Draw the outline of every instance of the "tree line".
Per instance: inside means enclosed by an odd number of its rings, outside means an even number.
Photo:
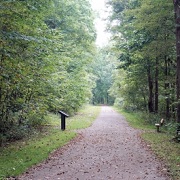
[[[96,34],[93,23],[94,19],[94,15],[88,0],[76,0],[72,1],[68,0],[35,0],[23,1],[19,0],[9,1],[4,0],[0,2],[0,118],[0,140],[3,141],[21,138],[26,133],[44,122],[44,116],[49,112],[56,112],[61,109],[69,113],[76,112],[81,105],[92,97],[92,89],[95,85],[92,76],[92,71],[88,66],[93,60],[95,53],[95,43]]]
[[[116,103],[123,105],[126,109],[146,111],[150,113],[159,114],[163,116],[168,120],[172,119],[174,121],[180,123],[180,84],[179,86],[180,78],[180,65],[179,54],[180,46],[179,48],[180,27],[179,29],[180,19],[179,17],[180,13],[180,1],[178,0],[171,1],[167,0],[162,1],[160,0],[131,0],[123,1],[115,0],[113,1],[109,0],[108,4],[111,9],[112,13],[109,19],[109,29],[112,33],[113,45],[113,49],[117,56],[119,61],[119,63],[111,90],[111,94],[116,98]]]
[[[45,117],[48,112],[56,113],[59,109],[71,114],[76,111],[86,102],[91,102],[94,104],[113,104],[114,100],[116,104],[121,105],[126,109],[146,111],[151,113],[163,115],[168,120],[180,122],[180,75],[179,44],[180,32],[179,23],[180,11],[179,0],[170,1],[152,0],[108,0],[108,4],[112,12],[109,18],[109,25],[108,29],[111,31],[113,40],[111,46],[100,49],[95,46],[96,33],[93,22],[95,17],[88,0],[43,0],[37,1],[33,0],[25,1],[18,0],[10,1],[0,1],[0,120],[0,141],[3,141],[22,138],[26,134],[45,122]],[[118,57],[118,65],[113,61]]]
[[[115,64],[116,60],[114,56],[109,47],[101,47],[103,48],[98,48],[97,53],[96,57],[95,55],[95,60],[91,65],[93,70],[94,78],[95,83],[96,81],[96,86],[94,87],[92,91],[93,95],[92,100],[92,104],[96,105],[99,104],[113,105],[114,103],[114,97],[111,96],[109,90],[112,85],[113,81],[112,76],[113,71],[115,67]]]

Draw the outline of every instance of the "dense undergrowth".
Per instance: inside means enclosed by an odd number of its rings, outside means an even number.
[[[123,110],[115,109],[118,111],[126,117],[126,119],[132,127],[143,130],[141,137],[147,142],[149,146],[159,158],[160,158],[167,168],[168,173],[171,177],[174,180],[180,180],[180,143],[175,143],[174,138],[176,135],[176,127],[177,127],[175,123],[167,122],[160,128],[160,133],[157,133],[155,125],[156,122],[157,124],[160,120],[160,117],[155,115],[136,112],[128,112]]]

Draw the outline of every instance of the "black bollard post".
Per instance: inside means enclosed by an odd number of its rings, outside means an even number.
[[[61,130],[65,130],[66,126],[65,128],[65,116],[61,115]]]
[[[64,131],[66,127],[66,123],[65,118],[70,116],[68,115],[62,111],[58,111],[61,115],[61,130]]]

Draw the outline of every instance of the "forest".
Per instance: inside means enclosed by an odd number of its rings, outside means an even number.
[[[112,14],[109,18],[109,25],[108,29],[112,32],[113,46],[113,50],[116,54],[119,63],[113,80],[113,84],[110,90],[111,94],[116,98],[116,103],[128,110],[137,110],[144,111],[148,113],[156,114],[166,119],[167,122],[175,122],[180,123],[179,108],[179,95],[180,91],[179,86],[180,81],[179,52],[180,48],[179,43],[179,33],[180,31],[179,26],[180,18],[179,9],[180,1],[171,1],[167,0],[163,1],[159,0],[138,0],[120,1],[116,0],[107,2],[112,9]]]
[[[111,10],[111,15],[109,16],[107,30],[112,33],[111,41],[107,47],[100,48],[96,46],[96,32],[94,24],[96,13],[94,13],[88,0],[38,0],[2,0],[0,3],[0,142],[15,140],[22,138],[34,129],[42,125],[45,121],[45,117],[49,112],[57,113],[59,109],[71,114],[77,112],[84,103],[116,105],[127,110],[141,111],[158,115],[173,123],[180,123],[180,26],[180,1],[158,0],[108,0],[107,5]]]
[[[16,139],[22,138],[27,132],[40,125],[45,121],[44,116],[49,112],[56,112],[60,110],[70,113],[76,112],[80,108],[82,104],[87,102],[92,96],[92,89],[95,85],[92,69],[88,66],[92,63],[96,49],[95,44],[96,32],[93,24],[94,16],[90,5],[87,0],[78,0],[72,1],[60,0],[45,0],[35,1],[37,0],[23,1],[18,0],[12,1],[0,1],[0,37],[0,112],[0,137],[1,141]]]

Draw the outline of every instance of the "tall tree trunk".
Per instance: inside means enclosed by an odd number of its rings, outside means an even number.
[[[177,122],[180,123],[180,0],[173,0],[174,6],[175,17],[176,27],[176,43],[177,59],[177,69],[176,73],[177,77],[176,81],[177,89],[176,88],[177,96]]]
[[[109,96],[107,92],[107,104],[109,104]]]
[[[165,64],[165,72],[164,70],[165,78],[165,88],[164,86],[165,90],[166,102],[166,119],[169,120],[170,116],[170,97],[169,97],[170,95],[169,90],[170,86],[169,81],[169,72],[170,74],[169,69],[169,58],[168,60],[166,55],[164,58],[165,62],[164,60]]]
[[[148,109],[150,113],[154,112],[154,103],[153,98],[154,100],[153,87],[153,82],[151,74],[150,67],[148,67],[147,71],[148,75],[148,79],[149,93],[148,108]]]
[[[144,101],[143,106],[146,112],[148,112],[147,103],[147,98],[146,100],[147,94],[146,90],[145,92],[144,89],[143,88],[141,89],[142,93],[143,103]]]
[[[155,113],[158,113],[159,97],[159,91],[158,93],[159,89],[158,79],[159,73],[159,67],[157,66],[159,66],[158,62],[158,58],[156,56],[156,62],[155,77]]]

